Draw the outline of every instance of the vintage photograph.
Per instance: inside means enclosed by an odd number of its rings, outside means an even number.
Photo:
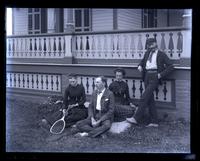
[[[191,117],[191,59],[192,25],[192,9],[112,8],[6,8],[5,20],[6,32],[6,152],[41,152],[88,153],[181,153],[185,154],[191,152]]]

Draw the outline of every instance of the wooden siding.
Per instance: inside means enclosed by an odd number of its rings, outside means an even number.
[[[26,8],[13,8],[13,34],[16,35],[21,35],[28,34],[28,9]]]
[[[184,10],[170,9],[169,12],[170,13],[169,16],[169,20],[170,26],[182,26],[183,24],[182,25],[183,17],[182,16],[184,12]]]
[[[167,27],[167,9],[158,9],[157,12],[157,27]]]
[[[124,30],[137,29],[143,27],[141,26],[142,24],[141,19],[142,21],[141,13],[141,9],[118,9],[117,12],[118,10],[117,14],[118,18],[118,29],[120,30]]]
[[[92,9],[92,31],[100,31],[113,30],[113,9]]]

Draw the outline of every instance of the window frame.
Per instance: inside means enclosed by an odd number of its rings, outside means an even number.
[[[91,15],[91,9],[87,8],[79,9],[81,8],[75,8],[74,11],[74,22],[75,20],[74,28],[75,32],[85,32],[90,31],[92,30],[91,23],[92,25],[91,18],[92,20]],[[76,24],[76,11],[81,11],[81,20],[80,27],[77,27]],[[88,24],[89,22],[88,26],[85,26],[85,10],[88,10]]]
[[[158,14],[157,9],[142,9],[142,28],[156,28],[158,24],[157,21],[158,23]]]

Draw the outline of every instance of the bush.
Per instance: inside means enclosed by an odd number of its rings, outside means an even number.
[[[38,115],[39,119],[45,118],[48,115],[50,115],[58,111],[62,108],[63,102],[63,97],[61,96],[54,95],[49,97],[48,97],[46,101],[40,104],[37,109],[38,111]]]

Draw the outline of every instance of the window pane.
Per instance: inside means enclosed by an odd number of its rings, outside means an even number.
[[[144,26],[142,27],[147,28],[147,16],[144,16]]]
[[[84,12],[84,26],[89,26],[89,9],[85,9]]]
[[[37,14],[34,15],[35,19],[35,29],[39,29],[40,23],[39,15]]]
[[[76,33],[77,32],[81,31],[81,29],[75,29]]]
[[[81,21],[81,10],[76,10],[75,13],[75,27],[81,27],[82,22]]]
[[[28,29],[31,30],[32,30],[32,15],[29,15],[28,18]]]
[[[152,9],[149,10],[148,19],[148,27],[154,27],[154,13]]]
[[[35,8],[34,10],[35,12],[39,12],[39,8]]]
[[[28,8],[28,13],[32,13],[32,8]]]

